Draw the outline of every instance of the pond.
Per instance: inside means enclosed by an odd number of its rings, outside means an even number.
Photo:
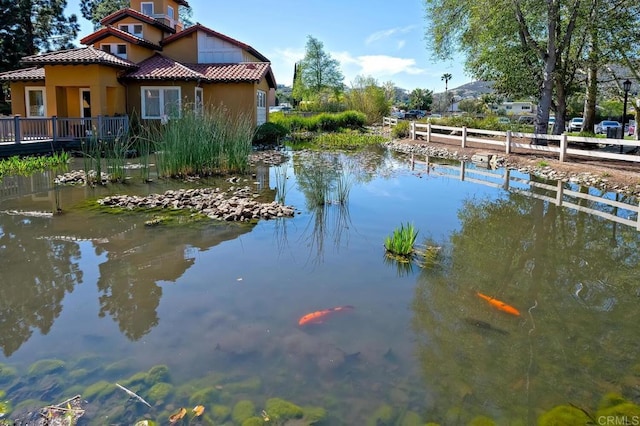
[[[615,415],[618,420],[638,415],[640,397],[639,286],[637,200],[567,183],[546,182],[516,171],[492,170],[482,165],[432,160],[427,164],[379,148],[350,153],[287,151],[284,163],[256,165],[252,175],[190,182],[142,182],[134,173],[129,184],[92,187],[52,185],[54,172],[3,179],[0,190],[0,418],[23,419],[40,408],[80,394],[85,402],[81,424],[127,424],[148,418],[164,425],[182,407],[190,410],[201,403],[206,409],[191,424],[285,424],[288,417],[303,418],[287,424],[375,425],[474,424],[550,424],[554,415],[580,419]],[[248,185],[265,200],[277,199],[297,209],[294,217],[243,223],[210,220],[147,226],[151,212],[106,212],[87,203],[112,194],[145,195],[183,187],[224,187]],[[436,255],[420,263],[400,263],[386,257],[383,243],[396,227],[410,222],[418,231],[418,244]],[[300,326],[303,315],[325,310],[319,321]],[[495,298],[518,311],[509,313],[479,296]],[[145,400],[150,407],[115,386],[116,382]],[[614,208],[597,201],[614,200]]]

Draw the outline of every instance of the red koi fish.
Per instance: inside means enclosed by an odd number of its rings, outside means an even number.
[[[475,292],[479,297],[485,300],[491,305],[497,309],[515,316],[520,316],[520,312],[515,308],[501,301],[488,296],[483,294],[479,292]]]
[[[326,318],[328,316],[333,313],[354,309],[354,307],[350,305],[345,305],[322,310],[309,313],[305,315],[300,318],[298,324],[301,326],[309,324],[318,324],[323,322]]]

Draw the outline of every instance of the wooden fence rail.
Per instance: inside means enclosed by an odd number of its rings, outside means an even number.
[[[434,137],[441,139],[457,141],[463,149],[470,142],[501,148],[507,154],[511,153],[514,148],[535,152],[543,152],[557,157],[563,163],[568,155],[615,160],[640,163],[640,155],[623,153],[624,150],[635,151],[640,145],[640,141],[618,139],[585,137],[579,136],[539,134],[508,131],[504,132],[463,127],[456,127],[436,125],[429,123],[421,123],[410,121],[410,136],[413,141],[420,137],[430,143]],[[383,127],[394,127],[399,123],[397,118],[383,117]],[[581,145],[583,149],[578,148],[574,145]]]

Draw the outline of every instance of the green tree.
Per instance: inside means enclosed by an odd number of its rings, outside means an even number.
[[[461,100],[458,104],[458,109],[461,111],[466,112],[470,114],[480,114],[484,112],[486,107],[485,103],[480,99],[473,99],[470,98]]]
[[[72,43],[76,36],[79,28],[76,15],[72,15],[68,17],[63,14],[67,4],[66,0],[0,0],[0,63],[0,73],[19,68],[22,57],[36,54],[40,52],[74,47]],[[0,90],[0,110],[6,110],[5,95],[5,90]]]
[[[409,104],[412,109],[430,110],[433,103],[433,92],[427,89],[415,88],[410,94],[410,99]]]
[[[376,80],[372,77],[357,76],[350,89],[345,95],[345,101],[347,108],[363,112],[367,117],[367,122],[372,123],[381,122],[383,117],[389,112],[390,105],[384,88],[379,86]]]
[[[330,91],[335,93],[339,93],[343,91],[343,76],[340,70],[338,61],[330,56],[324,49],[323,43],[309,35],[307,40],[305,56],[300,64],[301,74],[301,82],[308,92],[316,95],[326,91]]]

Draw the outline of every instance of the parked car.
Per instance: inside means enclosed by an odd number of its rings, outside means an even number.
[[[288,106],[280,105],[278,106],[271,106],[269,107],[269,111],[270,113],[281,112],[288,112],[292,109]]]
[[[634,135],[635,133],[636,125],[636,121],[634,120],[630,120],[630,121],[625,127],[627,131],[627,135]]]
[[[424,117],[424,113],[420,110],[409,110],[404,114],[404,118],[407,119],[419,119]]]
[[[595,133],[598,134],[607,134],[608,129],[616,128],[615,129],[621,128],[621,123],[614,121],[608,120],[604,120],[596,125],[595,128]]]
[[[530,115],[525,115],[518,117],[518,123],[521,124],[525,124],[530,125],[534,124],[535,120],[535,117]]]
[[[573,117],[569,122],[567,129],[568,132],[578,132],[582,131],[584,120],[582,117]]]
[[[509,118],[507,117],[499,117],[498,120],[498,124],[507,125],[511,124],[511,122]]]

